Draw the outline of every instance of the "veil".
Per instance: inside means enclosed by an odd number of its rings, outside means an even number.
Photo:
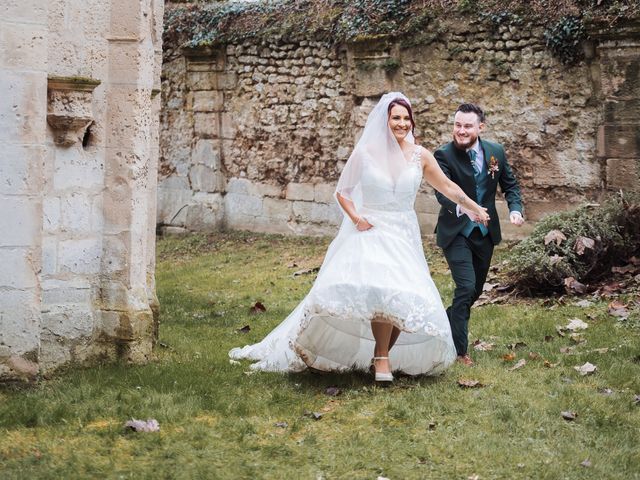
[[[394,184],[401,173],[408,165],[399,144],[388,126],[388,107],[393,100],[402,99],[411,105],[409,99],[400,92],[390,92],[383,95],[368,117],[362,134],[348,160],[340,176],[334,196],[337,200],[337,194],[353,202],[358,206],[360,198],[360,183],[364,165],[371,166],[385,173]],[[410,131],[405,140],[411,143],[416,143],[413,135]]]

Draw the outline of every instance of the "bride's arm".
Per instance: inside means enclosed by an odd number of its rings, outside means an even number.
[[[423,147],[421,150],[421,157],[424,176],[428,183],[439,192],[455,203],[471,211],[476,215],[477,221],[486,225],[490,219],[486,209],[467,197],[463,190],[455,183],[448,178],[443,172],[432,153]]]
[[[354,203],[350,200],[342,196],[336,192],[336,196],[337,200],[342,208],[347,214],[358,230],[362,231],[370,229],[373,225],[368,222],[367,219],[359,215],[356,210]]]

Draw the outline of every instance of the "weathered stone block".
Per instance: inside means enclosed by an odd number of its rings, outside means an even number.
[[[287,184],[285,197],[289,200],[294,200],[313,201],[315,193],[313,184],[299,183],[292,183]]]
[[[36,273],[38,269],[39,259],[34,263],[33,253],[30,249],[24,248],[5,248],[0,249],[0,264],[3,268],[0,268],[0,286],[21,289],[35,288],[38,284]]]
[[[100,270],[100,263],[102,252],[102,243],[100,239],[96,238],[65,240],[59,242],[58,266],[60,271],[66,271],[71,273],[84,274],[97,274]]]
[[[640,167],[639,169],[640,158],[608,158],[606,161],[606,180],[607,188],[614,190],[621,190],[635,191],[640,190]]]
[[[186,217],[185,207],[192,202],[193,192],[189,189],[178,189],[159,187],[158,192],[157,224],[169,225],[184,225]]]
[[[336,187],[335,184],[315,184],[314,187],[314,201],[317,202],[331,204],[337,201],[334,196]]]
[[[233,139],[236,137],[237,129],[237,119],[232,115],[228,112],[221,112],[221,134],[222,138],[227,139]]]
[[[51,304],[46,307],[42,314],[41,325],[42,329],[56,336],[70,340],[88,336],[92,334],[94,327],[94,315],[92,306],[89,304],[68,304]]]
[[[89,233],[91,230],[92,206],[91,200],[85,195],[80,193],[72,193],[61,198],[60,207],[61,205],[61,217],[62,215],[61,227],[64,231],[76,233]]]
[[[45,162],[46,151],[44,147],[39,147],[12,145],[6,145],[2,144],[0,148],[2,152],[2,160],[0,163],[0,176],[3,180],[0,184],[0,194],[13,194],[40,193],[42,189],[41,167]]]
[[[41,228],[41,216],[42,208],[38,201],[33,197],[19,196],[11,196],[0,199],[0,232],[2,232],[2,244],[6,246],[27,246],[36,244]]]
[[[619,124],[617,125],[604,125],[600,126],[598,134],[598,144],[597,148],[599,156],[611,158],[640,158],[640,125],[636,124]]]
[[[208,90],[208,91],[217,89],[217,74],[213,72],[205,71],[206,72],[199,71],[195,71],[187,73],[187,84],[190,89],[194,91],[201,90]]]
[[[193,91],[193,111],[198,112],[217,112],[222,111],[224,104],[223,92],[219,91]]]
[[[220,173],[215,171],[211,168],[204,165],[195,165],[191,167],[189,175],[192,190],[206,192],[218,192],[223,190],[224,186],[224,176]]]
[[[227,221],[234,218],[239,215],[250,216],[259,216],[263,214],[262,207],[263,202],[262,198],[247,195],[232,193],[228,192],[224,199],[226,216]]]
[[[219,137],[220,133],[219,126],[219,114],[215,113],[194,113],[194,128],[196,136],[203,138],[214,138]]]
[[[81,187],[85,189],[96,188],[101,188],[104,184],[104,159],[101,154],[97,154],[97,158],[86,155],[81,146],[73,146],[75,147],[57,149],[55,153],[55,168],[53,182],[53,187],[58,190]]]
[[[45,276],[50,275],[54,275],[57,271],[57,238],[54,236],[45,236],[42,240],[42,275]]]
[[[211,140],[199,139],[193,148],[193,152],[191,155],[191,163],[198,165],[205,165],[215,170],[220,170],[221,165],[220,158],[220,144],[218,140]]]
[[[222,225],[224,217],[224,210],[215,204],[198,203],[187,207],[185,223],[186,228],[193,231],[204,232],[210,232],[219,230]]]
[[[269,219],[274,219],[289,220],[291,216],[292,212],[292,202],[287,200],[272,198],[264,198],[263,203],[263,216]]]

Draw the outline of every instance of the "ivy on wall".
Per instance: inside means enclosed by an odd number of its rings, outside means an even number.
[[[574,64],[582,59],[581,43],[586,37],[585,22],[594,21],[606,22],[612,26],[622,19],[640,16],[640,2],[636,0],[566,0],[555,2],[544,0],[287,0],[248,2],[234,2],[177,0],[167,6],[165,20],[165,43],[169,46],[197,46],[237,42],[245,39],[268,40],[283,38],[290,40],[303,39],[337,43],[379,37],[397,37],[407,45],[430,42],[434,37],[424,32],[438,29],[438,18],[455,15],[462,21],[480,20],[494,26],[511,25],[526,27],[527,23],[548,24],[544,35],[547,47],[565,64]]]

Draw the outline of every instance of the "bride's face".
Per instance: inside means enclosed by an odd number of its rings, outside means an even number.
[[[394,105],[390,112],[388,124],[394,136],[399,142],[405,139],[405,138],[411,129],[411,119],[408,110],[404,107],[400,105]]]

